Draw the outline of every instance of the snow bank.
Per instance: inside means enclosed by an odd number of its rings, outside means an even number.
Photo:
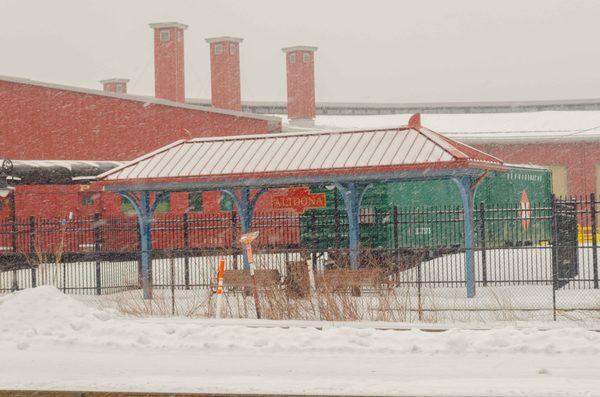
[[[242,321],[232,323],[180,318],[172,319],[137,319],[120,316],[113,312],[94,308],[63,294],[53,287],[37,287],[0,298],[0,345],[16,347],[23,350],[36,345],[45,344],[132,349],[145,349],[201,351],[257,351],[271,353],[411,354],[418,353],[436,354],[491,353],[576,354],[600,354],[600,334],[580,328],[563,328],[547,330],[504,328],[489,330],[473,330],[457,329],[441,332],[378,330],[343,326],[335,327],[326,325],[321,329],[310,327],[265,328],[244,326]]]

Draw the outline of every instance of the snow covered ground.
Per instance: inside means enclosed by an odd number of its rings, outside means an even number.
[[[61,293],[53,287],[38,287],[3,296],[0,300],[0,388],[150,391],[177,391],[397,395],[434,395],[490,396],[494,395],[563,396],[600,396],[600,333],[580,328],[570,328],[554,325],[546,330],[510,327],[487,330],[453,329],[443,332],[426,332],[415,329],[403,331],[373,329],[362,323],[348,324],[225,320],[221,321],[180,318],[152,318],[140,319],[123,317],[110,310],[100,310]]]

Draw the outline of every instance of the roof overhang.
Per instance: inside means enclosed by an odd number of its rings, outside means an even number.
[[[320,174],[292,175],[273,178],[265,177],[231,178],[220,180],[216,180],[204,178],[184,178],[176,182],[165,179],[155,179],[123,181],[103,181],[104,191],[119,192],[154,191],[184,192],[230,188],[248,187],[253,188],[280,188],[305,184],[328,184],[349,182],[364,183],[375,183],[401,181],[413,181],[439,179],[448,179],[463,176],[479,177],[486,170],[471,168],[440,168],[440,169],[392,171],[385,171],[362,174],[354,174],[350,172],[327,175]],[[504,171],[505,169],[498,168],[492,171]]]

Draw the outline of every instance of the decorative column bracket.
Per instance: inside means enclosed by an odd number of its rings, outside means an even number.
[[[372,187],[372,184],[368,184],[360,186],[353,182],[347,183],[335,183],[336,188],[340,191],[344,202],[349,224],[349,251],[350,267],[355,270],[359,268],[360,264],[360,210],[362,200],[366,191]]]
[[[144,191],[137,194],[130,192],[118,192],[119,195],[129,201],[133,207],[137,215],[139,224],[140,236],[142,271],[142,281],[143,295],[144,299],[152,299],[152,251],[151,224],[153,220],[153,216],[158,204],[169,192],[159,192],[155,193],[154,202],[150,203],[150,192]]]
[[[221,191],[229,196],[232,200],[236,208],[240,221],[242,234],[249,232],[252,226],[254,209],[258,200],[268,189],[266,188],[261,188],[252,195],[249,187],[243,187],[238,189],[238,192],[228,189],[221,189]],[[245,252],[243,254],[244,269],[249,270],[249,262]]]

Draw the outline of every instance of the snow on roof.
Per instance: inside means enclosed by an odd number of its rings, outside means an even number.
[[[507,143],[540,142],[600,141],[600,111],[543,111],[541,112],[503,113],[469,114],[422,114],[422,123],[435,130],[455,139],[468,143],[500,142]],[[406,124],[411,114],[397,114],[395,115],[348,116],[331,116],[327,115],[317,116],[315,124],[319,128],[325,129],[338,128],[382,128],[392,125]],[[285,129],[289,131],[299,129],[286,124]]]
[[[126,100],[141,102],[147,104],[154,104],[180,108],[218,114],[228,115],[238,117],[262,120],[273,122],[280,122],[282,118],[274,116],[257,115],[252,113],[220,109],[166,100],[153,97],[111,92],[100,90],[76,87],[36,81],[28,79],[8,76],[0,76],[0,81],[37,86],[52,89],[75,92],[85,94],[116,98]]]

